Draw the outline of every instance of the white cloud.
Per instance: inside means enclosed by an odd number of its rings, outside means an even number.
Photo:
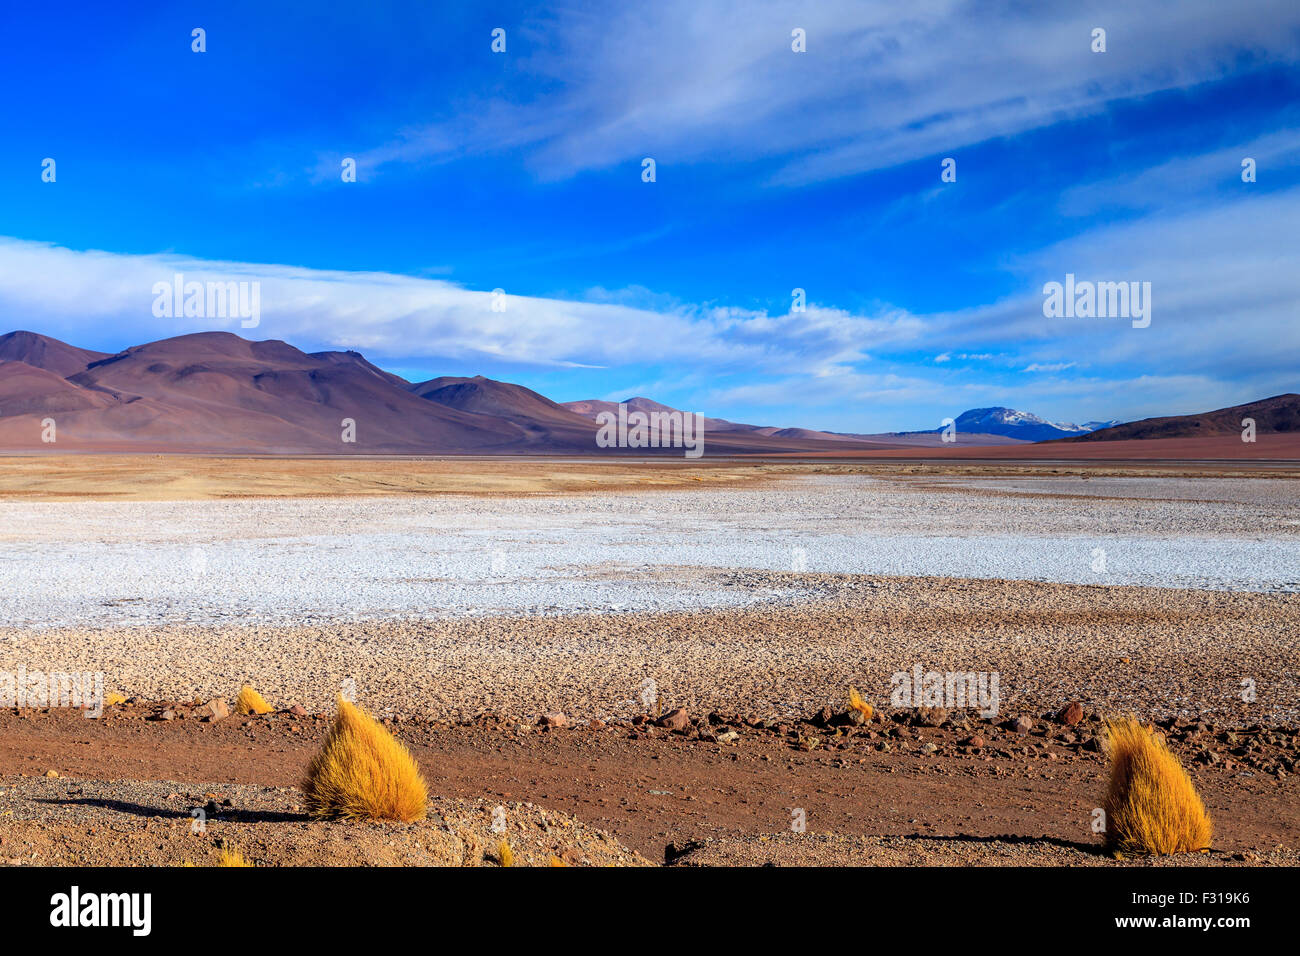
[[[1299,188],[1270,194],[1244,190],[1237,201],[1100,227],[1005,264],[1023,291],[998,301],[925,316],[886,304],[865,315],[814,303],[805,312],[779,315],[735,307],[681,303],[648,290],[596,291],[584,302],[508,295],[506,312],[492,312],[491,294],[433,278],[72,250],[42,243],[0,238],[0,320],[9,328],[29,328],[79,344],[124,345],[201,330],[226,328],[249,337],[283,339],[301,347],[357,348],[382,364],[411,367],[442,359],[471,364],[504,361],[554,367],[611,367],[631,370],[628,380],[663,381],[667,374],[700,397],[692,404],[713,414],[757,420],[756,406],[825,408],[828,415],[807,424],[850,431],[891,428],[923,408],[1009,403],[1054,420],[1124,418],[1218,407],[1298,389],[1295,357],[1300,351],[1300,198]],[[152,316],[153,284],[180,271],[191,279],[256,280],[262,284],[262,325],[243,331],[237,319],[160,319]],[[1151,282],[1152,325],[1137,330],[1125,319],[1046,319],[1041,286],[1068,273],[1083,279]],[[135,342],[104,343],[104,329],[128,328]]]
[[[1204,207],[1206,195],[1214,195],[1216,186],[1226,190],[1236,190],[1244,196],[1254,192],[1267,191],[1267,183],[1280,173],[1300,166],[1300,130],[1288,129],[1273,132],[1242,142],[1199,154],[1178,157],[1102,184],[1094,183],[1079,184],[1065,191],[1057,204],[1061,212],[1073,216],[1086,216],[1123,211]],[[1256,160],[1257,183],[1242,183],[1242,163],[1247,157]]]
[[[1057,372],[1067,370],[1076,367],[1077,363],[1073,362],[1058,362],[1054,363],[1033,363],[1026,367],[1023,371],[1028,372]]]
[[[125,255],[96,251],[76,251],[44,243],[0,238],[0,314],[11,327],[28,327],[75,343],[110,326],[128,328],[140,341],[223,328],[249,337],[282,339],[296,345],[358,348],[373,358],[495,360],[543,366],[625,366],[653,362],[699,369],[816,373],[867,359],[862,345],[903,341],[920,332],[920,321],[896,309],[868,317],[810,304],[806,312],[777,316],[751,310],[684,306],[657,310],[609,301],[571,301],[506,294],[504,312],[492,311],[492,292],[471,290],[444,280],[381,273],[317,270],[290,266],[208,261],[170,255]],[[153,315],[153,285],[181,273],[187,281],[259,281],[262,323],[254,329],[242,329],[238,318],[160,318]]]
[[[1170,0],[1124,5],[985,4],[958,0],[873,2],[702,4],[695,0],[670,0],[597,12],[580,5],[550,15],[513,54],[530,96],[465,103],[447,122],[411,127],[360,155],[359,164],[371,170],[391,163],[436,162],[522,147],[539,174],[552,179],[652,156],[662,164],[703,159],[737,164],[765,157],[783,161],[775,181],[792,184],[820,181],[934,155],[950,155],[964,146],[1099,112],[1109,103],[1214,80],[1249,67],[1300,61],[1300,10],[1292,0]],[[1107,53],[1090,52],[1091,30],[1100,24],[1109,32]],[[789,33],[795,25],[807,30],[807,53],[792,53]],[[322,166],[337,177],[337,161]]]

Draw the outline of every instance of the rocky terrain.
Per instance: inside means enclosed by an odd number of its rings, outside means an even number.
[[[644,866],[650,863],[609,836],[570,817],[529,804],[433,798],[425,820],[412,823],[336,823],[311,819],[302,812],[300,792],[295,789],[223,784],[197,785],[163,781],[111,782],[46,778],[0,780],[0,863],[16,866],[212,866],[223,848],[236,850],[255,866],[501,866],[501,841],[509,843],[513,866]]]
[[[1074,702],[1046,715],[985,719],[967,711],[887,709],[865,720],[851,710],[830,708],[794,720],[677,710],[610,721],[575,721],[558,712],[529,717],[490,714],[454,721],[389,718],[387,725],[410,746],[438,798],[422,824],[331,825],[306,818],[295,784],[328,727],[329,717],[300,707],[259,717],[231,715],[226,701],[187,702],[132,699],[91,721],[66,711],[0,711],[0,861],[21,865],[69,863],[204,864],[225,844],[236,845],[258,864],[497,864],[494,814],[507,820],[512,849],[527,863],[615,864],[746,865],[1298,865],[1300,833],[1295,771],[1299,734],[1295,726],[1237,726],[1174,718],[1159,726],[1194,779],[1216,823],[1211,853],[1167,860],[1115,859],[1104,854],[1089,822],[1106,784],[1100,718]],[[797,810],[804,829],[792,828]]]
[[[44,485],[42,500],[4,499],[6,601],[0,632],[0,671],[98,671],[115,700],[98,720],[42,704],[0,708],[0,859],[13,863],[204,864],[231,843],[262,865],[396,863],[493,864],[496,808],[512,820],[520,863],[792,864],[1295,865],[1300,826],[1296,765],[1300,711],[1300,585],[1295,576],[1300,517],[1290,477],[1180,477],[1147,469],[899,468],[891,475],[844,466],[617,470],[579,464],[531,473],[538,496],[499,463],[484,467],[495,492],[446,491],[474,478],[462,468],[368,465],[351,480],[337,468],[245,462],[191,474],[193,500],[146,500],[183,479],[173,464],[140,464],[133,480],[145,500],[55,501],[86,474],[70,465]],[[1104,857],[1091,821],[1105,789],[1102,718],[1130,713],[1156,723],[1190,774],[1216,825],[1211,852],[1165,862]],[[429,820],[407,827],[324,824],[304,816],[296,785],[324,737],[338,693],[354,697],[408,743],[436,800]],[[896,676],[917,669],[998,676],[996,708],[894,700]],[[275,710],[258,718],[231,714],[231,699],[242,684],[254,684]],[[278,490],[343,484],[352,494],[273,500]],[[869,720],[846,706],[851,686],[875,709]],[[195,809],[208,829],[191,832]]]

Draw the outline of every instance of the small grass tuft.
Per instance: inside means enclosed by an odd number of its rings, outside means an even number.
[[[868,721],[872,718],[874,711],[872,705],[866,702],[855,687],[849,686],[849,708],[861,714]]]
[[[252,863],[246,859],[238,849],[228,846],[221,849],[218,856],[216,866],[219,867],[253,867]]]
[[[103,703],[105,707],[116,706],[125,703],[127,698],[123,695],[114,691],[110,691],[105,695]]]
[[[498,845],[498,858],[499,862],[502,867],[513,867],[514,859],[512,850],[507,840],[503,838]]]
[[[255,689],[247,684],[240,689],[236,702],[236,712],[242,715],[255,714],[259,715],[271,713],[273,709]]]
[[[424,818],[428,799],[425,783],[410,752],[375,719],[340,696],[338,700],[338,714],[322,749],[311,761],[303,786],[307,811],[315,817],[355,820],[388,820],[411,821]]]
[[[1205,850],[1211,845],[1212,823],[1188,775],[1162,738],[1132,718],[1108,720],[1106,724],[1106,748],[1110,763],[1110,781],[1103,808],[1106,815],[1106,848],[1115,854],[1132,853],[1164,855]]]

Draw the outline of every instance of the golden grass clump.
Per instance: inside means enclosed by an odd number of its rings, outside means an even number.
[[[514,859],[512,850],[507,840],[503,838],[498,845],[498,859],[502,867],[513,867]]]
[[[375,719],[340,696],[337,716],[322,749],[311,761],[303,787],[306,797],[305,804],[310,815],[325,818],[413,821],[424,817],[428,799],[425,783],[410,752]]]
[[[114,691],[109,691],[104,698],[104,706],[116,706],[125,703],[127,698],[123,695]]]
[[[570,864],[559,858],[550,854],[548,866],[553,867],[569,867]]]
[[[1133,718],[1107,720],[1106,726],[1106,748],[1110,763],[1110,782],[1103,808],[1106,815],[1106,846],[1113,851],[1164,855],[1208,849],[1212,836],[1212,823],[1186,772],[1161,737],[1143,727]]]
[[[218,855],[216,867],[253,867],[252,863],[246,859],[238,849],[231,847],[223,847]]]
[[[242,715],[255,714],[259,715],[271,713],[273,709],[255,689],[247,684],[240,689],[236,702],[236,712]]]
[[[855,687],[849,686],[849,708],[861,714],[867,722],[872,718],[874,711],[872,705],[866,702]]]

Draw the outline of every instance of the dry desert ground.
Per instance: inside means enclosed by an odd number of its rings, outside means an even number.
[[[0,709],[0,861],[18,865],[203,864],[234,842],[257,864],[496,864],[498,806],[523,863],[882,865],[1295,865],[1300,844],[1300,797],[1295,780],[1300,679],[1300,469],[1274,462],[606,461],[82,457],[0,459],[0,671],[95,672],[124,699],[93,720],[65,707]],[[1089,821],[1106,787],[1101,718],[1128,713],[1157,724],[1192,777],[1216,824],[1212,851],[1190,856],[1120,861],[1104,854]],[[340,690],[371,710],[411,747],[435,800],[418,824],[337,824],[308,819],[297,783],[324,737]],[[900,706],[891,697],[896,675],[916,670],[998,675],[997,710]],[[264,717],[214,714],[248,683],[276,708]],[[871,720],[848,719],[850,685],[875,707]]]

